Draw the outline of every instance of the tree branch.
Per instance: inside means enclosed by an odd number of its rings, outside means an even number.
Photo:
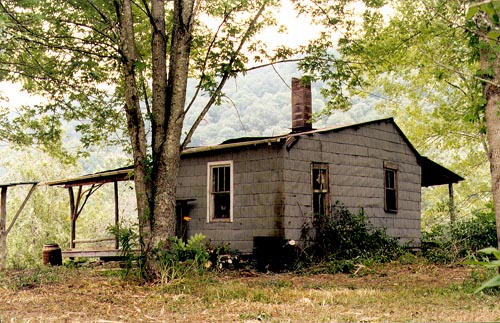
[[[218,86],[205,106],[201,112],[198,116],[191,128],[188,132],[181,146],[181,151],[185,149],[190,142],[193,134],[209,110],[215,102],[217,97],[219,96],[227,80],[231,74],[231,68],[234,64],[244,45],[250,36],[258,20],[264,11],[266,4],[263,4],[258,11],[250,23],[245,33],[241,39],[240,43],[237,49],[232,54],[227,69],[224,73]]]

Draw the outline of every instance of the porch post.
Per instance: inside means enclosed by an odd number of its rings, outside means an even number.
[[[70,221],[71,225],[70,238],[70,249],[76,248],[75,247],[75,242],[74,242],[76,235],[76,214],[75,199],[74,194],[73,187],[69,186],[68,189],[70,204]]]
[[[116,181],[114,181],[114,195],[115,215],[115,227],[118,228],[119,218],[119,206],[118,187],[118,182]],[[118,235],[116,236],[115,245],[115,249],[119,249],[119,242]]]
[[[0,270],[5,269],[6,265],[7,247],[7,241],[6,214],[7,212],[6,207],[7,191],[7,187],[4,185],[1,189],[0,208]]]
[[[449,191],[449,207],[450,219],[451,223],[455,223],[456,219],[455,209],[454,200],[454,196],[453,183],[449,183],[448,185]]]

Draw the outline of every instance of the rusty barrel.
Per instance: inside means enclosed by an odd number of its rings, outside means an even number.
[[[44,244],[42,250],[42,259],[43,265],[61,266],[62,264],[62,253],[61,249],[58,244],[54,243],[50,244]]]

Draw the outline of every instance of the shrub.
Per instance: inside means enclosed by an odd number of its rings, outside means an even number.
[[[138,225],[133,225],[128,227],[119,224],[117,225],[108,226],[107,230],[110,234],[114,235],[118,240],[121,251],[122,256],[125,261],[123,276],[126,278],[130,275],[132,267],[134,262],[137,258],[134,253],[135,250],[139,248],[138,242],[139,236],[135,227]]]
[[[357,213],[353,213],[338,202],[332,208],[332,214],[316,216],[312,227],[305,227],[304,234],[309,235],[313,232],[312,242],[310,246],[306,248],[304,254],[310,264],[321,262],[333,262],[338,265],[338,260],[352,260],[357,259],[360,263],[363,260],[370,259],[380,262],[386,262],[397,258],[404,253],[404,249],[395,238],[389,237],[384,229],[374,228],[369,222],[363,208]],[[341,271],[346,271],[345,262],[342,262]],[[336,265],[331,268],[340,268]],[[352,268],[355,266],[348,266],[347,267]]]
[[[160,278],[163,283],[168,283],[174,280],[184,278],[193,275],[202,274],[204,270],[210,267],[209,259],[210,255],[209,255],[205,241],[205,236],[201,234],[194,234],[187,242],[183,242],[180,238],[174,237],[170,237],[170,245],[166,248],[157,249],[155,253],[160,269]]]
[[[433,227],[430,231],[422,233],[422,252],[424,257],[430,262],[439,264],[457,262],[471,255],[476,255],[480,249],[497,245],[497,240],[495,218],[495,212],[491,209],[486,212],[476,211],[472,217],[464,219],[452,224],[440,224]]]

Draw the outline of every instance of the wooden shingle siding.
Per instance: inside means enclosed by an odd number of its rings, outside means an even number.
[[[418,246],[420,234],[420,189],[421,174],[415,153],[409,148],[407,143],[392,123],[380,122],[359,127],[355,127],[301,137],[295,145],[288,153],[288,158],[284,164],[284,191],[286,195],[285,227],[286,237],[290,239],[299,239],[302,225],[311,219],[312,214],[310,191],[310,173],[307,166],[312,162],[329,163],[331,204],[339,201],[356,213],[362,206],[375,227],[386,228],[389,234],[405,242],[411,240]],[[388,213],[384,211],[384,160],[398,165],[398,213]]]
[[[281,204],[283,203],[283,162],[281,146],[256,146],[238,150],[222,152],[218,151],[182,156],[178,180],[177,197],[182,198],[195,198],[190,214],[190,219],[188,236],[201,232],[215,244],[222,243],[229,243],[231,248],[235,248],[242,252],[252,252],[254,236],[283,236],[283,216]],[[207,162],[233,160],[233,222],[219,222],[207,223]]]
[[[252,252],[254,237],[280,237],[286,239],[300,240],[302,227],[312,221],[312,163],[326,165],[329,176],[329,205],[339,201],[356,213],[362,207],[374,226],[387,229],[388,233],[404,242],[412,240],[414,245],[419,245],[420,229],[421,169],[417,162],[418,154],[393,122],[387,119],[333,130],[294,134],[291,138],[253,144],[232,146],[228,149],[205,150],[182,156],[177,193],[179,198],[196,198],[190,213],[189,235],[199,232],[204,234],[214,243],[229,243],[231,247],[243,252]],[[233,161],[233,222],[207,223],[207,162]],[[397,210],[385,211],[385,164],[393,167],[397,174]]]

